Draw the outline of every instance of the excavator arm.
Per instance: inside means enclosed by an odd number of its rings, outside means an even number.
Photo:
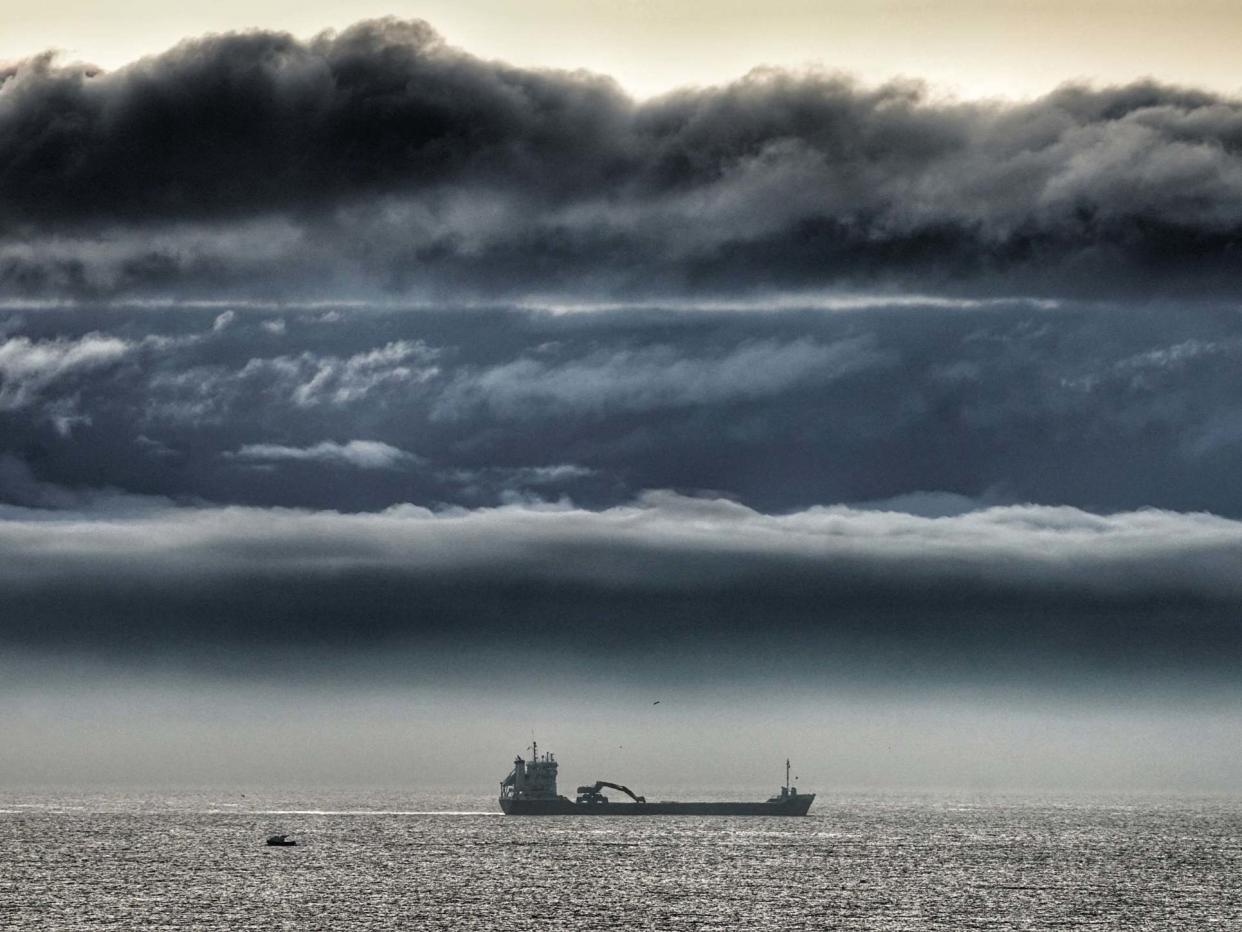
[[[580,797],[585,797],[589,799],[599,798],[601,789],[605,787],[615,789],[624,793],[638,803],[646,803],[645,797],[638,796],[626,786],[606,781],[597,781],[593,786],[582,786],[578,787],[577,791]]]

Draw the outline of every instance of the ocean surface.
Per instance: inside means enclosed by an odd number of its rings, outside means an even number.
[[[36,794],[0,792],[0,930],[46,930],[499,929],[806,930],[1242,930],[1242,800],[821,795],[807,818],[505,818],[492,797],[402,793],[204,791],[193,793]],[[289,832],[302,842],[297,848],[267,848],[266,835]]]

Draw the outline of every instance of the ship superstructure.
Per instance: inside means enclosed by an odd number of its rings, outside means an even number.
[[[622,784],[600,780],[578,787],[575,800],[559,795],[557,788],[558,764],[552,753],[539,754],[536,743],[532,742],[530,761],[517,755],[511,773],[501,782],[499,802],[503,811],[510,815],[806,815],[816,795],[801,793],[789,780],[790,762],[786,759],[786,780],[778,794],[762,802],[712,802],[648,801]],[[613,801],[601,792],[606,788],[617,790],[629,797],[629,801]]]
[[[506,800],[558,800],[557,785],[558,765],[552,753],[545,753],[541,758],[537,749],[537,743],[532,742],[532,759],[528,762],[519,755],[515,758],[512,771],[501,784],[501,804],[503,809]]]

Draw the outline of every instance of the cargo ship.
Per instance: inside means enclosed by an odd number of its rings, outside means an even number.
[[[776,795],[765,801],[722,802],[718,801],[648,801],[622,784],[599,780],[590,785],[578,786],[575,799],[559,795],[557,789],[558,763],[552,753],[539,754],[536,744],[532,744],[530,761],[518,756],[509,775],[500,784],[499,805],[506,815],[583,815],[628,816],[632,815],[805,816],[815,798],[815,793],[800,793],[789,781],[790,761],[786,760],[785,784]],[[627,796],[628,800],[614,801],[602,793],[603,789],[612,789]]]

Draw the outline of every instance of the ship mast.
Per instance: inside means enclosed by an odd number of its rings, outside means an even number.
[[[786,764],[786,776],[785,785],[787,789],[790,784],[789,775],[790,777],[790,761],[787,757]]]

